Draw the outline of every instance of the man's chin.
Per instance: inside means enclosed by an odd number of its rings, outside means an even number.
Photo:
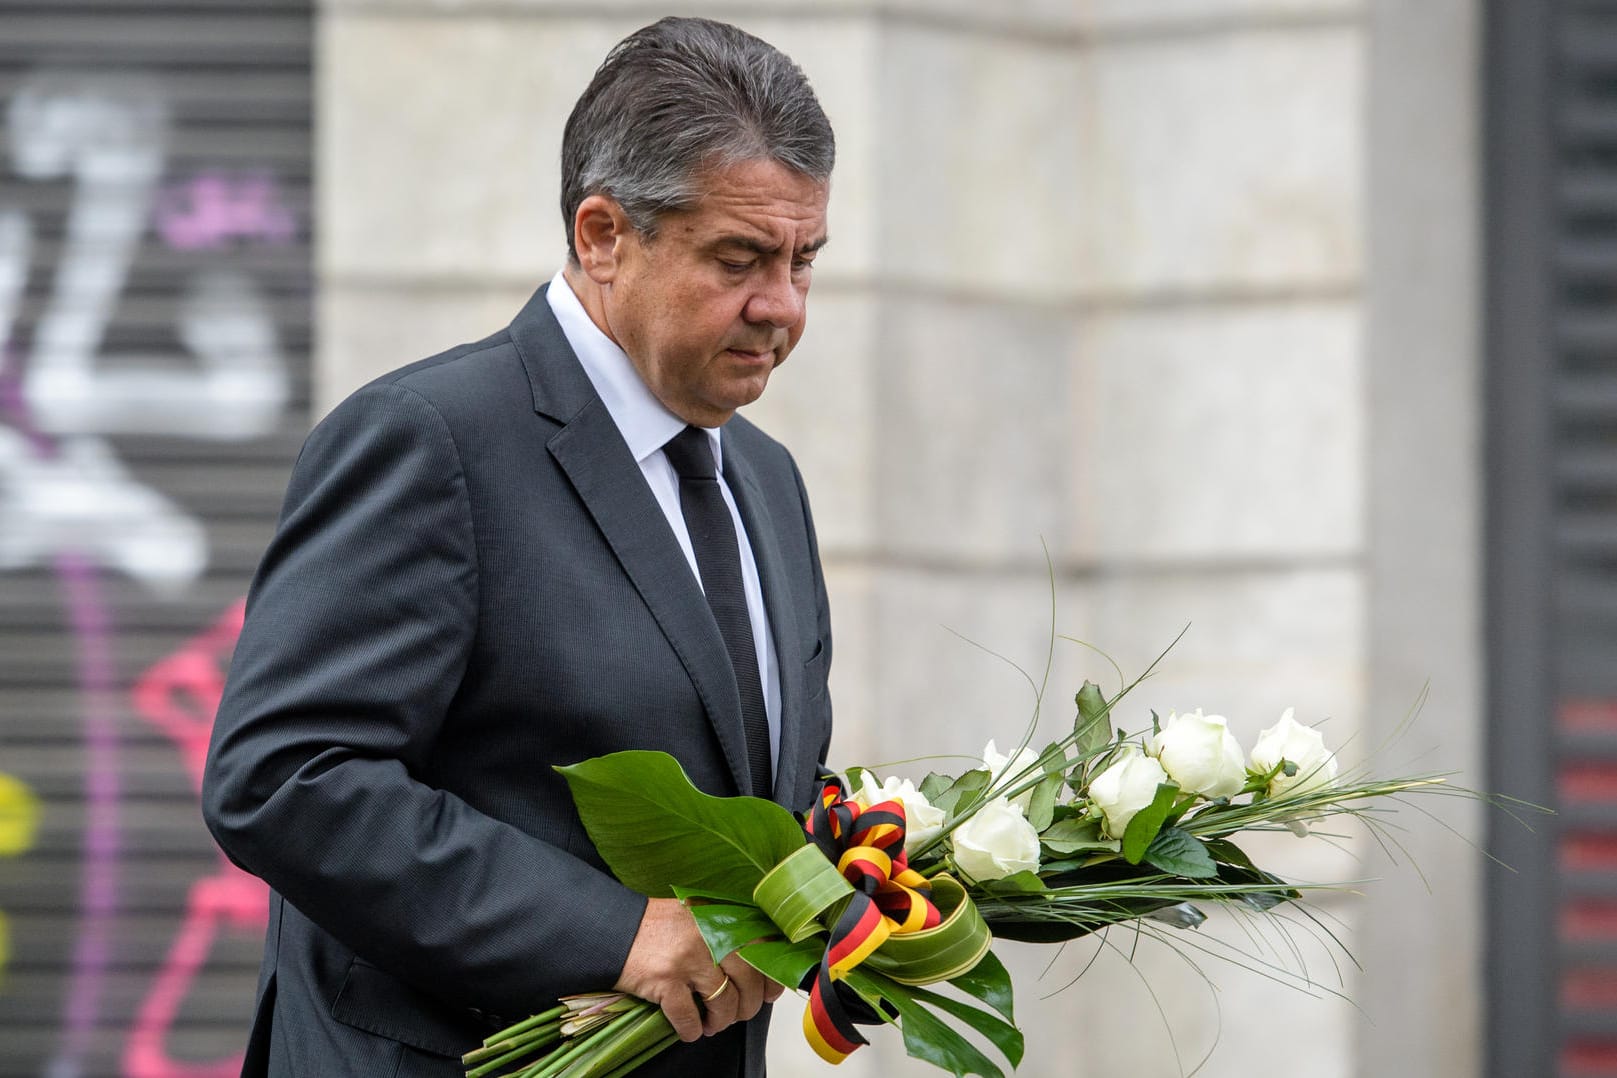
[[[725,421],[738,410],[757,401],[763,394],[766,387],[768,373],[757,379],[749,379],[732,387],[727,387],[727,392],[717,396],[709,402],[709,407],[716,413],[723,411]]]

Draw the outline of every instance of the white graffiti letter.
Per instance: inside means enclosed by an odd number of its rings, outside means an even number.
[[[195,580],[206,564],[207,537],[200,523],[156,491],[133,480],[100,438],[77,438],[60,441],[57,456],[38,455],[22,435],[0,427],[0,572],[48,563],[62,550],[80,551],[98,563],[123,572],[157,591],[172,593]]]
[[[29,223],[27,218],[20,210],[0,211],[0,373],[5,371],[5,351],[8,346],[19,302],[27,281],[31,248]]]
[[[163,433],[214,439],[245,439],[272,430],[287,397],[287,378],[268,310],[249,281],[238,275],[199,275],[182,307],[180,333],[201,365],[177,370],[169,357],[117,357],[116,364],[98,364],[101,343],[155,200],[155,186],[162,172],[169,121],[162,97],[150,81],[66,72],[37,75],[14,97],[9,115],[12,150],[20,172],[35,179],[72,175],[77,183],[67,225],[67,241],[48,306],[38,326],[22,392],[39,430],[53,434]]]

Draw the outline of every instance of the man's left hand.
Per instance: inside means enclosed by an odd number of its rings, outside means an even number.
[[[732,953],[716,966],[689,910],[677,900],[652,898],[649,902],[615,988],[657,1003],[681,1039],[688,1042],[720,1032],[736,1022],[754,1018],[765,1002],[774,1002],[784,989]]]

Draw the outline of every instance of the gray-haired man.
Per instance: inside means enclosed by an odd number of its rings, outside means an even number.
[[[344,402],[311,434],[290,485],[281,527],[259,570],[215,734],[203,795],[206,818],[227,853],[276,889],[247,1073],[285,1075],[449,1075],[494,1020],[540,1010],[561,993],[618,987],[659,1002],[683,1040],[642,1073],[692,1075],[763,1073],[763,1005],[782,991],[732,956],[715,966],[681,905],[631,894],[605,873],[553,766],[629,747],[672,752],[698,786],[714,794],[754,793],[804,808],[829,739],[829,616],[807,500],[789,454],[733,412],[758,396],[802,334],[813,257],[823,243],[833,133],[799,69],[774,48],[734,28],[700,19],[663,19],[615,47],[574,109],[563,143],[563,201],[570,260],[503,332],[383,376]]]

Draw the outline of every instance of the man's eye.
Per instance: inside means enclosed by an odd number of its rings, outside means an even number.
[[[750,269],[753,263],[749,262],[738,262],[722,259],[719,260],[722,267],[729,272],[734,273],[743,273]]]
[[[813,259],[800,258],[793,261],[793,272],[807,272],[813,268]]]

